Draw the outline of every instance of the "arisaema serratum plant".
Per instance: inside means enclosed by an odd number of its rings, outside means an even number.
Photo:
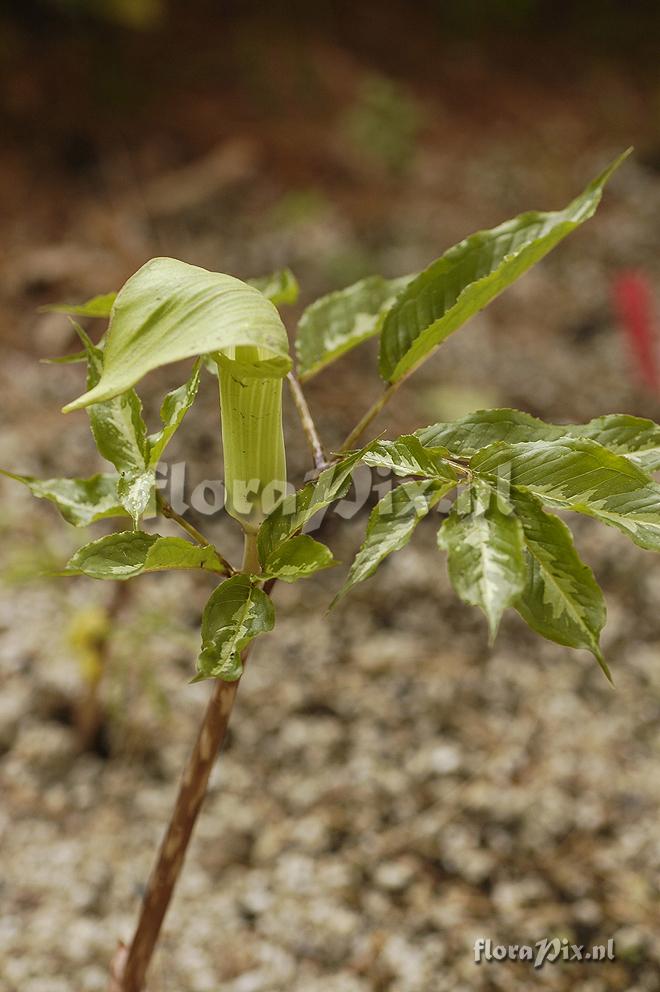
[[[376,275],[318,300],[305,310],[296,329],[297,373],[293,374],[287,334],[276,307],[296,300],[296,281],[288,271],[248,282],[166,258],[150,260],[119,291],[64,310],[78,317],[109,317],[109,328],[96,345],[76,324],[84,349],[69,360],[87,362],[87,391],[64,410],[87,410],[97,447],[115,470],[85,479],[38,479],[13,474],[39,497],[52,501],[68,522],[81,527],[107,517],[125,518],[123,529],[84,546],[70,559],[68,573],[124,581],[145,572],[197,568],[213,573],[218,582],[204,610],[196,678],[217,680],[182,780],[177,803],[148,885],[131,947],[120,947],[112,967],[115,990],[140,991],[230,713],[250,641],[272,629],[276,616],[270,594],[276,581],[294,582],[336,564],[329,548],[303,531],[315,515],[346,495],[358,463],[387,470],[401,482],[371,511],[364,541],[336,598],[373,574],[384,559],[408,543],[418,523],[448,497],[453,501],[439,523],[438,546],[447,556],[450,579],[460,598],[484,611],[492,639],[505,609],[513,607],[535,631],[560,644],[589,650],[610,677],[599,643],[606,612],[602,594],[590,569],[581,561],[567,526],[552,510],[574,511],[616,528],[642,548],[660,551],[660,487],[649,474],[660,467],[660,425],[622,414],[604,416],[583,425],[550,425],[514,409],[480,411],[453,423],[439,423],[392,440],[377,439],[358,447],[367,428],[401,385],[448,336],[595,213],[605,184],[626,155],[615,161],[561,212],[529,213],[465,239],[417,274],[388,279]],[[193,403],[205,368],[218,377],[227,509],[244,531],[243,565],[234,565],[156,491],[156,468],[169,441]],[[379,372],[385,388],[336,453],[326,458],[301,386],[337,358],[374,335],[380,338]],[[288,492],[281,412],[283,381],[287,378],[314,458],[314,478],[296,492]],[[195,360],[188,381],[164,398],[159,431],[148,434],[135,386],[151,370],[186,358]],[[182,527],[186,537],[163,536],[140,528],[142,517],[155,508]]]

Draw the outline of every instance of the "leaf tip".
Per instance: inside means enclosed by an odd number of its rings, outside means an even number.
[[[61,412],[65,414],[83,409],[95,402],[99,401],[94,395],[97,391],[97,386],[86,392],[74,400],[68,403],[61,408]]]
[[[616,688],[610,669],[599,649],[597,652],[594,652],[596,659],[604,675],[612,688]]]
[[[634,150],[634,146],[630,146],[616,157],[591,184],[591,188],[601,188],[608,182],[611,177],[619,168],[632,154]]]
[[[328,616],[336,607],[339,603],[344,597],[347,591],[346,587],[342,587],[336,594],[324,612],[324,616]]]
[[[499,631],[501,616],[494,616],[487,614],[488,630],[488,645],[489,649],[493,648]]]

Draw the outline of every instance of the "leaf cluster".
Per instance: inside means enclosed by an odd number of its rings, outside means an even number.
[[[526,213],[491,230],[478,232],[444,253],[421,273],[390,279],[373,276],[318,300],[301,313],[296,336],[298,375],[303,383],[369,337],[380,337],[379,371],[386,391],[326,467],[301,489],[283,498],[260,526],[251,565],[238,573],[211,543],[166,505],[156,490],[156,466],[196,398],[203,366],[240,350],[255,357],[244,374],[263,379],[280,379],[291,370],[287,334],[276,307],[296,302],[299,287],[289,270],[246,282],[170,259],[152,259],[119,290],[78,305],[55,307],[77,317],[109,317],[109,328],[97,343],[76,323],[83,350],[60,360],[87,362],[87,391],[64,410],[87,409],[95,445],[114,470],[85,479],[41,479],[8,473],[38,496],[55,504],[68,522],[81,527],[107,517],[131,517],[134,526],[84,545],[68,563],[66,574],[125,580],[146,572],[197,568],[213,573],[221,580],[205,607],[197,678],[239,679],[243,653],[252,639],[273,628],[274,609],[268,592],[275,581],[294,582],[337,564],[330,549],[307,533],[318,515],[347,494],[357,464],[388,471],[399,483],[372,509],[363,540],[335,602],[407,544],[421,520],[444,507],[436,542],[446,556],[450,579],[460,598],[484,611],[492,640],[505,610],[512,606],[536,632],[563,645],[589,649],[609,676],[599,643],[606,612],[602,594],[590,569],[580,559],[568,527],[554,510],[586,515],[615,528],[644,549],[660,551],[660,487],[649,474],[660,467],[660,426],[628,415],[608,415],[582,425],[548,424],[516,410],[479,411],[453,423],[438,423],[393,440],[377,439],[358,449],[353,443],[396,388],[449,336],[596,211],[605,183],[626,155],[622,155],[562,211]],[[159,430],[148,434],[135,384],[150,370],[184,358],[196,358],[189,379],[163,399]],[[193,540],[140,531],[139,520],[157,507],[181,524]],[[306,412],[302,424],[316,432]]]

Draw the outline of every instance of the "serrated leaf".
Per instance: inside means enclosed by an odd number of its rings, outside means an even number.
[[[160,415],[163,426],[160,431],[148,437],[148,464],[151,469],[156,467],[169,441],[180,425],[196,398],[199,386],[202,360],[200,359],[195,364],[192,375],[186,383],[168,393],[163,401],[160,411]]]
[[[66,412],[111,399],[129,389],[147,373],[161,366],[184,359],[245,345],[259,348],[263,357],[253,374],[271,378],[284,376],[291,368],[286,331],[275,307],[258,290],[231,276],[213,272],[169,258],[156,258],[145,264],[121,289],[114,304],[105,343],[102,377],[95,387],[64,408]]]
[[[273,272],[266,276],[248,279],[247,283],[257,289],[276,306],[289,305],[295,304],[299,295],[299,285],[295,276],[291,270],[287,268]]]
[[[589,650],[596,658],[610,680],[612,680],[599,645],[599,637],[606,618],[606,609],[603,596],[590,568],[582,562],[575,548],[570,530],[557,516],[545,512],[539,499],[529,493],[514,490],[511,494],[513,508],[522,525],[526,551],[526,578],[525,587],[515,605],[525,622],[539,634],[562,645]]]
[[[299,377],[304,382],[326,366],[365,340],[379,333],[384,316],[399,294],[411,280],[411,275],[388,280],[380,276],[370,276],[346,288],[329,294],[318,299],[303,312],[298,325],[296,343]]]
[[[147,458],[147,448],[146,429],[142,416],[142,404],[134,390],[129,390],[111,400],[91,406],[88,412],[92,431],[99,453],[114,465],[119,472],[137,472],[145,469]],[[81,327],[74,323],[75,328],[83,343],[87,357],[88,367],[87,381],[89,389],[94,387],[101,378],[103,369],[103,352],[95,346]]]
[[[225,570],[214,549],[210,546],[200,547],[180,537],[168,537],[137,531],[127,531],[105,536],[84,546],[73,555],[67,566],[69,572],[80,573],[96,579],[111,579],[126,580],[146,572],[182,569],[200,568],[223,574]]]
[[[298,491],[285,497],[282,501],[264,520],[258,532],[258,546],[259,560],[263,566],[277,549],[297,533],[318,512],[345,496],[350,487],[352,471],[363,455],[364,449],[348,455],[322,472],[317,480],[310,482]]]
[[[648,472],[660,467],[660,426],[650,420],[621,414],[605,415],[582,425],[572,424],[559,425],[544,422],[526,413],[512,409],[493,409],[474,412],[454,422],[435,424],[417,431],[415,435],[425,448],[441,447],[456,455],[471,456],[481,449],[498,441],[514,443],[542,440],[557,440],[563,437],[585,437],[596,441],[616,453],[623,455]]]
[[[464,602],[482,609],[488,621],[491,643],[495,638],[504,610],[514,604],[525,586],[526,570],[523,545],[523,530],[521,524],[508,505],[502,503],[496,492],[476,481],[470,491],[472,498],[469,513],[461,513],[462,499],[457,502],[439,530],[438,545],[447,552],[449,577],[456,592]]]
[[[198,661],[198,674],[193,681],[199,681],[208,678],[219,678],[225,681],[237,681],[243,672],[241,653],[255,637],[272,629],[274,625],[274,608],[271,600],[264,592],[257,588],[248,576],[239,574],[223,582],[214,592],[207,603],[203,613],[201,630],[202,638],[202,648]]]
[[[379,367],[382,378],[387,382],[396,382],[423,361],[437,346],[550,251],[556,244],[593,215],[600,201],[604,184],[628,155],[629,151],[619,157],[585,189],[583,193],[562,211],[544,213],[534,212],[526,213],[491,230],[480,231],[449,250],[412,281],[386,315],[382,328]]]
[[[110,317],[112,308],[117,295],[116,291],[105,294],[98,295],[81,304],[57,304],[47,305],[40,308],[40,312],[47,312],[62,313],[77,316],[104,318]]]
[[[453,422],[438,423],[416,431],[415,435],[424,447],[433,449],[437,447],[447,449],[454,455],[471,456],[481,449],[499,441],[510,443],[516,443],[528,441],[558,439],[566,434],[566,428],[546,423],[524,412],[512,409],[493,409],[477,411]]]
[[[99,453],[114,465],[121,477],[118,483],[117,492],[122,505],[132,517],[136,524],[148,506],[154,489],[155,475],[149,468],[149,445],[142,413],[142,404],[135,390],[130,389],[112,399],[94,404],[87,409],[91,430]],[[87,359],[87,385],[90,390],[99,382],[103,371],[103,352],[94,345],[84,330],[74,322],[74,327],[83,344]]]
[[[622,531],[640,546],[649,550],[660,551],[660,485],[651,480],[645,472],[626,458],[609,451],[596,442],[586,438],[563,438],[556,441],[527,442],[511,445],[499,442],[478,452],[471,460],[470,467],[475,473],[500,478],[499,486],[519,486],[537,495],[548,505],[573,510],[596,518]]]
[[[566,430],[571,436],[586,437],[596,441],[613,452],[623,455],[647,472],[660,469],[660,425],[650,420],[623,414],[612,414],[597,418],[584,425],[570,425]]]
[[[387,469],[397,475],[403,477],[407,476],[433,478],[443,478],[456,481],[455,471],[444,460],[443,454],[440,450],[427,451],[416,436],[412,435],[403,435],[393,441],[375,441],[370,444],[363,456],[364,463],[371,467]]]
[[[404,547],[410,539],[418,523],[455,485],[455,481],[445,480],[407,481],[398,486],[375,506],[370,515],[365,539],[355,558],[346,581],[331,604],[331,609],[355,585],[371,576],[386,557]]]
[[[36,498],[45,499],[55,504],[66,521],[77,527],[85,527],[98,520],[110,517],[127,516],[126,510],[120,504],[117,494],[117,484],[119,477],[115,474],[97,474],[85,479],[65,478],[56,478],[41,480],[31,476],[20,475],[0,470],[0,474],[17,481],[28,487]]]
[[[307,535],[298,535],[291,538],[282,544],[267,558],[263,568],[263,573],[259,578],[266,579],[275,578],[287,582],[294,582],[312,575],[318,571],[336,566],[338,563],[328,547]]]

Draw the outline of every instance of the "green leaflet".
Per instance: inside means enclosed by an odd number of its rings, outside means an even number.
[[[515,490],[511,494],[512,505],[523,529],[526,552],[526,579],[524,591],[514,605],[527,624],[539,634],[562,645],[589,650],[597,659],[607,677],[612,680],[599,645],[599,637],[606,618],[606,608],[602,593],[589,567],[580,560],[568,528],[558,517],[545,512],[539,499],[529,493]]]
[[[331,608],[355,585],[371,576],[386,557],[404,547],[410,539],[418,523],[455,485],[455,481],[441,479],[404,482],[387,495],[375,506],[370,515],[365,539],[355,558],[345,582],[333,601]]]
[[[132,517],[136,525],[139,518],[147,508],[153,491],[153,474],[148,471],[149,446],[146,434],[146,428],[142,415],[142,404],[135,390],[131,389],[107,401],[94,404],[88,409],[91,430],[99,453],[114,465],[120,475],[117,486],[117,494],[122,505]],[[84,330],[74,322],[74,327],[84,346],[87,359],[87,387],[93,389],[101,378],[103,369],[103,352],[93,344]]]
[[[114,465],[118,471],[132,473],[144,470],[146,463],[148,445],[146,435],[146,429],[142,416],[142,404],[136,392],[131,389],[109,401],[95,404],[89,409],[90,425],[99,453]],[[78,324],[73,324],[84,345],[87,358],[87,384],[90,389],[96,385],[102,376],[103,366],[103,352],[93,344],[84,330]]]
[[[399,476],[409,476],[431,478],[443,478],[455,481],[456,477],[454,471],[444,460],[443,452],[437,450],[431,451],[426,450],[415,435],[404,435],[393,441],[373,441],[366,450],[362,459],[364,463],[371,467],[387,469]]]
[[[115,466],[122,471],[117,490],[123,505],[133,518],[136,525],[140,517],[148,507],[154,495],[156,469],[165,449],[174,434],[178,429],[196,397],[199,385],[202,359],[195,363],[191,376],[187,382],[166,394],[160,409],[162,429],[145,438],[145,451],[143,464],[131,466],[127,463],[116,462]],[[114,399],[101,404],[93,404],[88,411],[91,418],[97,409],[119,404],[128,396],[135,396],[140,414],[139,421],[135,422],[136,434],[138,438],[146,429],[141,418],[141,404],[133,389]]]
[[[63,313],[75,316],[106,318],[110,317],[113,305],[117,295],[116,291],[105,294],[96,296],[81,304],[60,304],[48,305],[40,308],[40,312],[48,312]]]
[[[256,370],[255,374],[284,376],[291,368],[286,331],[275,307],[256,289],[231,276],[213,272],[169,258],[156,258],[148,262],[131,277],[119,292],[113,307],[104,350],[103,372],[97,385],[64,408],[66,412],[111,399],[129,389],[151,370],[172,362],[245,345],[261,348],[266,356],[263,371]]]
[[[558,439],[565,435],[567,428],[548,424],[526,413],[511,409],[493,409],[475,412],[453,422],[445,423],[438,423],[416,431],[415,435],[424,447],[431,448],[441,447],[448,450],[454,455],[471,456],[481,449],[499,441],[506,442],[510,444],[528,441]]]
[[[572,424],[561,425],[549,424],[518,410],[508,409],[493,409],[476,412],[454,422],[435,424],[417,431],[415,435],[424,447],[449,449],[454,455],[471,456],[481,449],[498,441],[513,443],[542,440],[558,440],[564,437],[585,437],[596,441],[615,453],[623,455],[648,472],[660,467],[660,426],[651,420],[620,414],[602,416],[582,425]]]
[[[57,478],[42,480],[29,476],[18,475],[0,469],[0,473],[27,486],[36,498],[45,499],[55,504],[66,521],[77,527],[85,527],[98,520],[110,517],[126,516],[126,510],[120,505],[117,495],[118,476],[114,473],[106,474],[98,474],[86,479]]]
[[[131,389],[109,400],[91,405],[88,409],[91,429],[100,454],[114,465],[120,475],[117,485],[117,494],[122,505],[131,516],[136,524],[149,505],[154,493],[156,467],[167,445],[196,397],[199,384],[201,361],[198,359],[188,382],[167,394],[161,407],[162,429],[148,437],[142,414],[142,404],[135,390]],[[92,389],[102,376],[103,352],[93,344],[84,330],[74,322],[75,328],[84,346],[88,365],[87,384]]]
[[[471,459],[470,466],[475,473],[499,478],[499,485],[522,487],[536,494],[546,503],[592,516],[622,531],[640,546],[649,550],[660,550],[660,485],[651,480],[646,473],[623,456],[612,453],[594,441],[586,438],[564,438],[553,442],[544,441],[509,444],[498,442],[480,451]]]
[[[86,353],[83,349],[77,352],[55,357],[39,359],[42,364],[53,365],[78,364],[86,361],[87,357]]]
[[[257,588],[248,576],[239,574],[223,582],[210,597],[203,612],[201,631],[202,637],[202,648],[198,661],[198,674],[193,681],[199,681],[208,678],[219,678],[225,681],[237,681],[243,672],[241,653],[255,637],[272,629],[274,625],[274,608],[271,600],[264,592]]]
[[[379,367],[382,378],[387,382],[396,382],[423,361],[439,344],[549,252],[556,244],[593,215],[600,201],[604,185],[631,150],[620,156],[571,203],[562,211],[543,213],[534,212],[526,213],[491,230],[481,231],[450,249],[410,283],[387,313],[382,328]]]
[[[148,441],[148,464],[151,469],[155,469],[169,441],[180,425],[196,398],[199,386],[202,361],[200,358],[195,364],[192,374],[187,382],[167,394],[161,406],[160,415],[163,426],[161,430],[149,436]]]
[[[456,484],[456,476],[451,467],[444,464],[439,452],[427,453],[413,436],[403,436],[392,442],[375,441],[360,450],[351,453],[321,473],[316,481],[309,483],[299,491],[286,497],[264,521],[258,533],[259,556],[263,567],[275,550],[295,534],[319,511],[345,496],[349,489],[353,470],[359,461],[363,461],[369,465],[387,468],[399,475],[421,476],[448,483],[445,493]]]
[[[274,552],[286,541],[294,535],[318,512],[337,500],[344,497],[350,488],[352,471],[363,455],[364,449],[350,454],[323,471],[315,481],[309,483],[295,493],[286,496],[282,501],[264,520],[258,532],[258,546],[259,560],[263,566]]]
[[[621,414],[614,414],[599,417],[584,425],[569,425],[565,430],[569,435],[591,438],[610,450],[623,455],[647,472],[660,469],[660,426],[648,419]]]
[[[262,277],[258,277],[246,280],[247,284],[257,289],[276,306],[291,305],[296,303],[299,293],[299,285],[295,276],[290,269],[286,268]]]
[[[329,294],[318,299],[303,312],[298,325],[296,344],[300,380],[304,382],[326,366],[363,341],[379,333],[384,315],[393,302],[413,277],[407,276],[387,280],[380,276],[370,276],[346,288]]]
[[[225,570],[212,546],[199,547],[182,538],[176,537],[164,537],[139,531],[129,531],[112,534],[87,544],[76,552],[67,565],[67,571],[98,579],[111,579],[126,580],[146,572],[180,569],[200,568],[224,574]]]
[[[275,578],[287,582],[294,582],[312,575],[320,570],[333,567],[338,564],[329,548],[307,535],[299,535],[291,538],[276,548],[266,560],[260,578],[265,579]]]
[[[140,519],[147,511],[154,495],[154,487],[155,477],[151,471],[145,471],[137,474],[123,473],[120,477],[117,484],[117,494],[121,503],[133,520],[134,526],[137,527]]]
[[[515,603],[525,586],[526,567],[523,549],[523,529],[519,520],[488,485],[476,481],[468,491],[473,501],[468,513],[460,514],[462,499],[457,502],[438,532],[438,546],[447,551],[449,576],[456,592],[464,602],[481,608],[487,617],[491,643],[495,638],[503,611]]]

